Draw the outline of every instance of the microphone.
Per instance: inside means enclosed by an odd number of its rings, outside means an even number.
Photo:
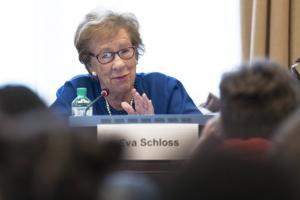
[[[96,101],[97,101],[102,97],[107,97],[109,94],[109,90],[107,89],[102,89],[99,96],[95,98],[92,102],[88,104],[84,111],[84,116],[86,116],[87,110],[94,105]]]

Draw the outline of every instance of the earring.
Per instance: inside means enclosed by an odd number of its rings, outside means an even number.
[[[95,71],[92,71],[91,73],[93,77],[97,77],[97,75]]]

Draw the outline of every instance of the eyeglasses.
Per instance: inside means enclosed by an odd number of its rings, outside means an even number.
[[[132,58],[133,57],[135,53],[135,49],[137,49],[133,46],[125,48],[119,50],[115,52],[101,52],[97,55],[89,54],[92,56],[97,58],[98,62],[102,64],[106,64],[113,61],[115,57],[115,54],[118,54],[119,57],[124,60],[128,60]]]

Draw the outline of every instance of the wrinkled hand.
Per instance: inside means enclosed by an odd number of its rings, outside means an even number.
[[[121,105],[124,110],[129,114],[154,114],[154,108],[151,100],[149,100],[149,99],[145,93],[144,92],[141,96],[136,90],[137,89],[132,89],[132,93],[134,101],[135,106],[135,110],[128,102],[122,102]]]

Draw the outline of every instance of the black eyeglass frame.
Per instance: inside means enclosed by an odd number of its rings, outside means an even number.
[[[113,52],[104,52],[107,53],[112,53],[112,55],[111,60],[110,60],[107,62],[102,62],[99,58],[99,57],[101,53],[100,53],[97,55],[95,55],[92,53],[89,54],[90,56],[95,57],[100,64],[107,64],[111,62],[115,59],[115,55],[118,54],[119,57],[124,60],[128,60],[132,58],[135,55],[136,51],[136,47],[134,46],[128,46],[130,47],[123,48],[117,51]],[[124,58],[120,53],[122,51],[126,49],[133,49],[133,51],[132,56]]]

